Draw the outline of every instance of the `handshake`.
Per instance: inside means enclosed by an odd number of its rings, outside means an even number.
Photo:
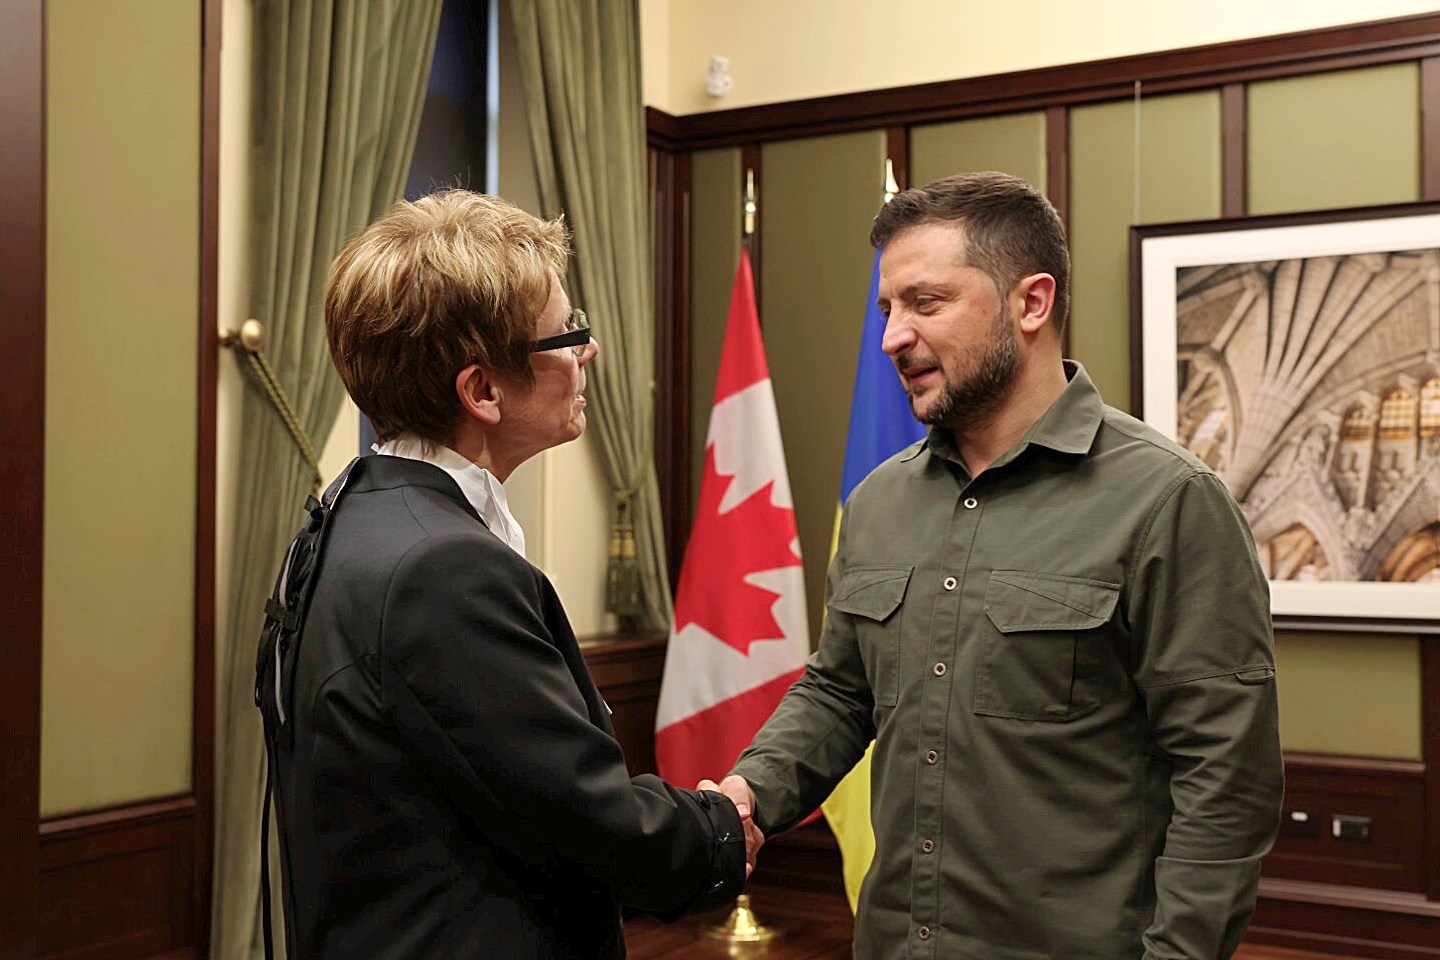
[[[766,838],[754,821],[755,801],[753,792],[745,779],[736,775],[728,776],[718,784],[711,780],[703,780],[696,786],[696,790],[717,792],[728,798],[735,806],[745,831],[746,859],[746,874],[747,881],[755,866],[757,855]]]

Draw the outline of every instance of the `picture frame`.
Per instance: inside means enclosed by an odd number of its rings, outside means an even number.
[[[1408,204],[1131,227],[1131,412],[1206,461],[1226,483],[1249,521],[1270,586],[1275,626],[1296,629],[1416,632],[1440,630],[1440,203]]]

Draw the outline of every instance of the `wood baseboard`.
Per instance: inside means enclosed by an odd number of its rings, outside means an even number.
[[[1308,882],[1263,879],[1256,911],[1245,937],[1250,942],[1355,957],[1372,957],[1378,960],[1440,960],[1440,903],[1428,900],[1424,895]]]
[[[1421,894],[1427,890],[1425,862],[1426,841],[1425,764],[1417,762],[1360,759],[1289,753],[1286,758],[1286,813],[1276,845],[1265,861],[1264,876],[1274,880],[1293,880]],[[1337,816],[1366,817],[1369,833],[1363,841],[1335,837],[1331,819]],[[1289,817],[1293,813],[1306,819],[1297,823]]]
[[[47,821],[41,825],[37,956],[49,960],[143,960],[161,955],[188,955],[195,939],[195,897],[210,879],[196,877],[197,806],[194,797],[186,796]]]

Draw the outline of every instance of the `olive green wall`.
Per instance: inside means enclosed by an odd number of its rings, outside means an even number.
[[[154,0],[116,0],[108,3],[50,3],[47,12],[47,349],[41,814],[49,816],[186,792],[191,786],[199,247],[200,5]]]
[[[1249,84],[1247,92],[1248,158],[1248,211],[1258,214],[1401,202],[1418,199],[1420,175],[1419,65],[1409,63]]]
[[[1209,91],[1141,100],[1137,131],[1136,108],[1131,100],[1076,108],[1070,113],[1070,226],[1073,291],[1070,343],[1072,356],[1082,362],[1107,402],[1122,409],[1129,407],[1128,243],[1131,224],[1212,218],[1222,211],[1220,93]]]
[[[741,157],[738,148],[698,152],[692,156],[691,248],[694,252],[691,286],[691,370],[690,383],[691,423],[691,511],[695,508],[705,460],[704,450],[731,293],[740,254],[742,218],[742,178]]]
[[[767,144],[762,148],[761,279],[760,315],[775,392],[804,561],[810,630],[816,636],[821,623],[825,576],[833,534],[860,335],[872,271],[873,252],[868,242],[868,228],[882,202],[886,138],[881,130]]]
[[[813,633],[822,595],[821,561],[828,549],[869,257],[865,239],[875,203],[873,170],[884,151],[882,131],[767,145],[763,152],[762,316],[806,554]],[[1129,233],[1130,225],[1219,218],[1222,211],[1222,122],[1219,90],[1141,98],[1139,108],[1130,100],[1077,107],[1070,111],[1070,236],[1075,273],[1070,352],[1087,367],[1110,404],[1125,409],[1129,401]],[[1248,88],[1247,178],[1250,213],[1262,213],[1416,200],[1419,192],[1419,68],[1404,64],[1250,84]],[[1277,637],[1284,746],[1293,751],[1408,759],[1422,758],[1418,641],[1413,636],[1281,633]],[[695,307],[697,444],[703,442],[703,410],[707,410],[737,241],[739,158],[734,150],[696,155]],[[1031,112],[910,128],[910,179],[916,186],[962,170],[1002,169],[1044,185],[1046,135],[1043,113]]]
[[[1420,651],[1414,639],[1382,635],[1291,632],[1277,636],[1277,673],[1281,706],[1281,740],[1286,749],[1303,752],[1413,760],[1422,760]]]
[[[995,170],[1023,178],[1042,191],[1047,190],[1046,135],[1044,112],[1028,112],[947,123],[916,126],[909,131],[910,184],[922,186],[949,175],[963,172]]]

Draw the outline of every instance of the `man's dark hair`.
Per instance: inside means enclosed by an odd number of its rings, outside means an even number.
[[[942,178],[922,188],[908,189],[898,194],[876,215],[870,237],[872,247],[881,248],[898,234],[910,228],[933,223],[956,223],[964,226],[966,242],[963,261],[993,278],[1002,297],[1020,278],[1033,273],[1049,273],[1057,282],[1051,321],[1061,336],[1068,318],[1070,262],[1064,227],[1054,206],[1026,181],[1000,172],[974,172]]]

